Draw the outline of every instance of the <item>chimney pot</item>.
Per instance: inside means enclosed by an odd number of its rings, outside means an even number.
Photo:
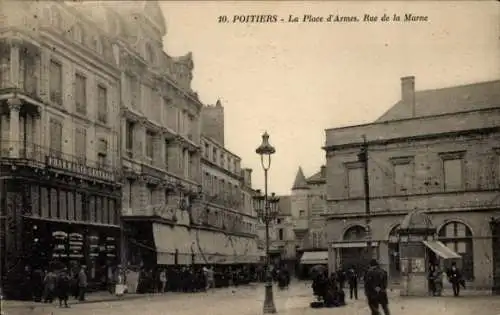
[[[415,104],[415,78],[416,77],[412,76],[401,77],[401,99],[404,105],[408,108],[409,108],[411,115],[410,117],[415,117],[416,113]]]

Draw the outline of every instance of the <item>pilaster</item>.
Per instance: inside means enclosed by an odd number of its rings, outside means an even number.
[[[19,86],[20,63],[20,42],[16,40],[14,40],[10,42],[10,77],[11,83],[13,87],[18,88]]]
[[[10,157],[15,158],[19,157],[19,141],[20,121],[19,116],[22,102],[18,98],[8,99],[8,103],[10,112],[9,136],[10,142]]]
[[[138,123],[135,127],[133,131],[133,158],[140,161],[143,161],[145,156],[145,150],[146,134],[145,125],[142,123]]]

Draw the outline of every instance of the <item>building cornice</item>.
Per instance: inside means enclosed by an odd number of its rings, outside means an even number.
[[[500,127],[487,127],[483,128],[479,128],[463,130],[447,132],[420,135],[404,137],[399,137],[390,139],[382,140],[370,140],[367,145],[378,145],[382,146],[392,144],[406,142],[418,141],[427,140],[431,140],[448,137],[448,138],[461,136],[473,134],[488,134],[500,132]],[[321,147],[327,152],[331,152],[335,151],[356,148],[360,148],[363,144],[362,140],[358,142],[355,142],[337,145],[332,145]]]

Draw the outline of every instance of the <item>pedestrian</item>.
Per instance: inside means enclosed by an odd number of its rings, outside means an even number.
[[[348,286],[349,284],[350,299],[352,300],[353,298],[357,300],[358,298],[358,276],[356,272],[352,266],[348,271],[346,277],[347,275]]]
[[[86,271],[86,266],[84,266],[82,265],[78,273],[78,297],[79,301],[85,301],[85,296],[88,284],[88,281]]]
[[[379,308],[381,306],[385,315],[391,315],[388,306],[388,298],[387,294],[388,280],[387,272],[381,268],[376,260],[372,259],[370,262],[370,266],[368,270],[365,275],[364,282],[365,294],[367,298],[368,304],[372,315],[380,315]]]
[[[160,272],[159,278],[161,285],[160,289],[160,293],[164,293],[166,291],[167,277],[166,271],[163,267]]]
[[[49,270],[45,275],[43,282],[44,284],[44,303],[51,303],[53,302],[56,285],[57,277],[55,273],[51,270]]]
[[[63,308],[63,301],[64,303],[64,307],[69,308],[68,301],[70,290],[70,276],[69,276],[67,268],[64,268],[63,270],[59,272],[57,279],[56,291],[59,302],[59,306]]]
[[[463,282],[462,277],[462,275],[455,262],[452,262],[451,267],[452,268],[449,268],[447,272],[447,276],[449,281],[452,285],[453,291],[454,296],[458,297],[460,293],[460,286]]]

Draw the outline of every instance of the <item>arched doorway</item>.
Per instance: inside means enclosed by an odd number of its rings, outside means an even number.
[[[473,237],[472,232],[468,226],[460,222],[452,221],[442,226],[438,233],[438,239],[451,249],[462,256],[462,271],[463,275],[466,280],[473,280],[474,278],[473,242]]]
[[[343,269],[347,269],[353,267],[358,273],[358,275],[362,275],[364,271],[368,265],[370,259],[367,254],[367,250],[365,246],[354,246],[350,247],[346,247],[342,248],[340,253],[341,257],[342,267]],[[366,242],[366,231],[365,227],[359,225],[355,225],[346,230],[343,236],[343,242],[350,242],[354,243],[359,242]]]
[[[389,268],[389,275],[392,279],[396,279],[400,278],[401,274],[400,267],[400,257],[399,238],[398,234],[399,224],[392,228],[389,234],[388,242]]]

